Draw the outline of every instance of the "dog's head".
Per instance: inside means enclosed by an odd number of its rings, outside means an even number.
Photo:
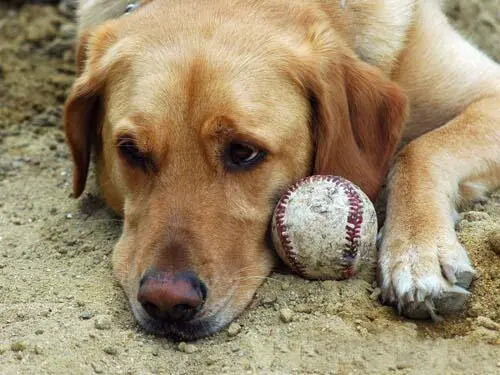
[[[400,89],[375,69],[358,60],[322,14],[304,9],[256,9],[247,3],[236,10],[213,7],[198,9],[193,5],[168,6],[162,1],[154,1],[130,16],[108,22],[82,35],[78,50],[79,74],[65,107],[65,129],[74,160],[74,195],[79,196],[84,189],[91,149],[95,150],[100,190],[109,205],[124,216],[124,229],[113,255],[114,270],[130,301],[134,314],[141,325],[150,331],[194,338],[215,332],[233,319],[250,301],[257,287],[273,267],[274,259],[267,240],[268,226],[273,208],[284,188],[310,173],[342,175],[361,186],[372,198],[376,195],[400,136],[406,108],[406,100]]]

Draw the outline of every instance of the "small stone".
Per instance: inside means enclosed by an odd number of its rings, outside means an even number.
[[[72,219],[73,215],[72,213],[69,213],[65,215],[66,219]]]
[[[373,301],[377,301],[381,295],[382,293],[381,289],[378,287],[376,287],[370,295],[369,298]]]
[[[39,355],[43,354],[43,350],[41,346],[37,344],[34,346],[34,350],[35,354]]]
[[[499,256],[500,256],[500,229],[490,232],[488,240],[491,250],[494,252]]]
[[[242,326],[241,328],[240,324],[234,322],[230,324],[227,330],[227,331],[229,337],[233,337],[237,335],[241,330]]]
[[[95,317],[94,326],[96,329],[103,330],[109,330],[111,327],[111,318],[107,315],[99,315]]]
[[[311,313],[313,309],[312,308],[310,305],[306,304],[298,304],[294,309],[295,312],[303,313],[307,313],[307,314]]]
[[[104,371],[100,365],[97,363],[93,362],[92,361],[91,366],[93,369],[95,373],[100,374],[104,372]]]
[[[468,211],[470,212],[465,212],[461,214],[462,219],[464,219],[470,222],[487,220],[491,217],[488,213],[479,211]]]
[[[178,346],[178,350],[182,352],[187,354],[191,354],[199,350],[198,349],[194,344],[189,344],[184,342],[180,342]]]
[[[276,344],[276,349],[281,353],[288,353],[290,350],[287,344],[285,343],[280,343]]]
[[[471,227],[472,225],[470,221],[463,219],[465,220],[460,220],[460,222],[456,225],[456,229],[459,233],[460,232],[466,229]]]
[[[57,248],[57,252],[60,254],[64,254],[63,255],[68,253],[68,249],[65,247],[61,247],[63,248]]]
[[[17,352],[21,352],[25,350],[26,349],[26,345],[24,343],[20,342],[14,342],[16,343],[12,343],[10,347],[12,351]]]
[[[275,303],[277,299],[276,295],[272,294],[271,295],[267,295],[262,298],[261,305],[265,307],[271,307]]]
[[[206,360],[206,364],[210,366],[211,365],[215,364],[217,362],[218,358],[212,355],[211,355],[209,356],[208,356]]]
[[[103,351],[107,354],[112,355],[116,355],[118,351],[117,351],[116,347],[111,346],[107,346],[103,348]]]
[[[86,253],[92,252],[96,250],[95,246],[93,246],[86,244],[87,245],[83,245],[80,249],[81,252]]]
[[[58,6],[58,11],[65,16],[71,19],[74,19],[76,14],[76,2],[72,0],[60,0]]]
[[[411,365],[409,363],[405,362],[401,362],[396,365],[396,369],[401,370],[411,368]]]
[[[287,282],[283,282],[281,285],[281,290],[285,291],[289,289],[290,288],[290,284]]]
[[[315,349],[313,348],[307,347],[309,348],[305,348],[304,351],[307,356],[313,358],[311,357],[316,357],[317,355],[317,353]]]
[[[73,40],[68,40],[57,38],[52,41],[45,47],[44,51],[47,55],[55,57],[62,58],[65,52],[70,49],[73,48],[74,44]]]
[[[476,320],[476,321],[478,325],[487,329],[496,331],[500,331],[500,324],[495,322],[489,318],[484,316],[478,316]]]
[[[245,357],[242,361],[244,370],[249,371],[252,369],[251,363],[250,359],[246,358]]]
[[[87,320],[91,319],[94,315],[93,313],[88,311],[85,311],[79,314],[79,318],[83,320]]]
[[[280,319],[285,323],[289,323],[292,321],[293,317],[293,312],[291,309],[287,308],[284,308],[280,310]]]
[[[75,37],[77,32],[77,29],[75,25],[71,23],[67,23],[69,24],[62,24],[59,30],[59,34],[62,38],[67,39],[71,39]]]

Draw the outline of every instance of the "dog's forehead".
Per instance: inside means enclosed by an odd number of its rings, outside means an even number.
[[[187,49],[180,55],[177,48],[168,45],[160,48],[150,48],[139,53],[131,65],[131,75],[133,80],[129,102],[133,110],[147,113],[151,118],[156,118],[158,124],[169,124],[178,128],[189,126],[197,128],[212,118],[219,117],[231,118],[239,126],[248,129],[261,130],[265,124],[279,123],[284,125],[292,124],[298,120],[307,121],[303,118],[297,119],[297,113],[307,112],[304,108],[307,104],[307,99],[299,95],[292,82],[287,80],[274,70],[264,64],[254,67],[241,61],[239,56],[228,60],[219,54],[200,48],[191,50]],[[280,134],[279,124],[273,133]],[[291,111],[290,107],[298,111]]]

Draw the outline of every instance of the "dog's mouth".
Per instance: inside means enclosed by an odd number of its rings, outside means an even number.
[[[156,319],[150,316],[138,301],[130,301],[133,314],[135,318],[142,328],[148,332],[158,335],[166,336],[176,340],[196,340],[213,334],[219,331],[231,322],[236,314],[231,310],[232,300],[232,293],[231,293],[211,306],[205,308],[188,321],[169,321]]]

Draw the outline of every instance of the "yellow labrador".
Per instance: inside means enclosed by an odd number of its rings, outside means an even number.
[[[65,107],[65,129],[74,160],[74,195],[79,196],[84,189],[92,149],[95,154],[100,190],[106,202],[124,218],[124,229],[113,255],[114,271],[129,299],[135,316],[143,327],[154,332],[194,338],[217,332],[245,308],[263,278],[271,271],[275,260],[266,241],[272,208],[285,187],[312,173],[341,175],[359,185],[374,200],[389,169],[387,214],[380,247],[379,280],[385,302],[397,305],[406,315],[418,317],[434,316],[462,307],[474,270],[454,231],[454,212],[461,199],[471,199],[500,184],[500,67],[459,36],[446,21],[438,1],[430,0],[244,0],[158,0],[146,1],[80,0],[80,38],[77,55],[79,74]],[[395,157],[399,145],[405,145]]]

